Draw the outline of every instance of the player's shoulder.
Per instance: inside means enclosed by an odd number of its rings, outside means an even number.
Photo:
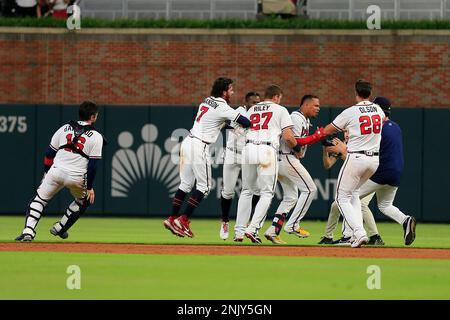
[[[235,110],[241,114],[246,114],[247,111],[246,108],[242,106],[238,106]]]
[[[291,117],[294,119],[299,120],[307,121],[307,119],[300,111],[296,110],[291,113]]]

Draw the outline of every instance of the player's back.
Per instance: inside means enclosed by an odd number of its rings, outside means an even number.
[[[200,139],[208,143],[213,143],[216,141],[225,120],[235,121],[239,116],[238,112],[230,107],[223,98],[207,97],[200,105],[193,126],[191,130],[191,134]]]
[[[269,142],[275,148],[279,148],[279,142],[282,130],[288,127],[292,127],[292,121],[286,108],[280,105],[270,101],[263,101],[253,106],[248,110],[247,115],[251,122],[251,126],[247,132],[246,139],[254,142],[255,144]]]
[[[379,152],[381,137],[382,124],[386,115],[379,106],[369,101],[363,101],[346,109],[333,120],[332,124],[338,129],[342,131],[348,128],[349,136],[349,140],[347,144],[347,148],[349,152],[366,151]]]
[[[70,173],[77,174],[84,174],[87,170],[88,159],[77,153],[76,153],[69,148],[60,149],[61,146],[72,143],[75,136],[74,130],[70,124],[65,124],[55,132],[50,143],[50,147],[56,151],[58,151],[54,159],[53,166],[60,168]],[[101,159],[102,154],[103,138],[101,134],[95,130],[90,130],[85,132],[78,138],[77,147],[83,151],[90,159]],[[87,122],[78,121],[78,124],[87,125]]]

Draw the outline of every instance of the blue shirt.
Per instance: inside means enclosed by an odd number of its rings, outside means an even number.
[[[379,166],[376,173],[369,179],[378,184],[387,185],[398,187],[400,184],[400,180],[403,172],[404,166],[402,135],[401,129],[399,125],[391,120],[388,120],[384,122],[382,130],[382,136],[380,146],[380,151]]]

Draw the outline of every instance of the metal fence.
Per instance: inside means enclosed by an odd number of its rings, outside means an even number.
[[[353,20],[364,19],[367,17],[366,10],[371,5],[378,5],[381,9],[382,18],[396,20],[427,19],[450,19],[450,0],[307,0],[307,13],[310,18],[330,18],[347,20],[348,19]]]
[[[84,0],[80,2],[81,11],[84,17],[93,17],[111,19],[118,19],[122,18],[137,19],[147,18],[160,19],[192,18],[199,19],[211,19],[230,18],[253,19],[256,17],[257,9],[257,0]]]

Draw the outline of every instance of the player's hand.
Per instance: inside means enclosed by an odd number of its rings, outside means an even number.
[[[94,189],[90,189],[92,190],[87,190],[87,199],[91,205],[94,203],[95,198],[95,194]]]
[[[333,137],[332,142],[334,145],[335,146],[340,144],[344,144],[343,143],[339,138],[334,138]]]

